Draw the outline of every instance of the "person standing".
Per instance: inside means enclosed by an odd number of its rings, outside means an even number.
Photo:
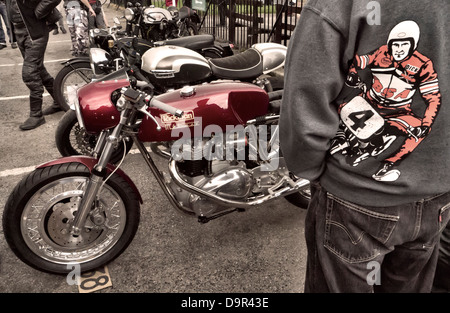
[[[226,17],[228,13],[227,4],[227,0],[215,0],[216,7],[218,8],[219,18],[219,22],[216,24],[219,26],[226,26]]]
[[[64,5],[66,13],[66,19],[71,39],[72,45],[72,55],[77,57],[88,56],[89,43],[88,30],[88,15],[95,16],[95,13],[88,0],[64,0]]]
[[[450,115],[449,67],[447,58],[450,45],[448,38],[450,1],[444,0],[426,2],[419,0],[378,1],[360,0],[309,0],[303,11],[289,44],[285,68],[285,85],[280,117],[280,145],[288,167],[293,174],[311,181],[312,196],[305,223],[305,235],[308,253],[305,286],[305,292],[431,292],[439,255],[439,237],[450,218],[448,207],[450,202],[450,131],[447,126]]]
[[[102,29],[108,27],[108,24],[105,17],[102,6],[101,2],[97,0],[88,0],[90,5],[94,11],[96,15],[89,15],[88,20],[88,28],[91,29],[96,28],[100,28]]]
[[[15,49],[17,46],[15,35],[11,25],[8,18],[7,13],[5,0],[0,0],[0,15],[2,18],[6,28],[6,32],[9,38],[9,41],[11,45],[11,48]],[[4,31],[0,19],[0,50],[6,48],[6,38],[5,31]]]
[[[54,99],[53,86],[54,79],[48,72],[44,65],[44,57],[49,37],[49,26],[46,19],[53,16],[52,14],[53,10],[61,0],[45,1],[38,1],[28,2],[12,0],[7,0],[6,5],[9,19],[13,25],[18,46],[23,58],[22,77],[23,81],[30,91],[30,95],[29,99],[30,109],[29,117],[19,128],[24,131],[33,129],[45,123],[45,119],[43,115],[51,114],[61,110],[58,104],[53,100],[53,105],[44,111],[42,110],[44,87],[52,97]]]
[[[64,26],[64,18],[62,15],[61,17],[58,21],[59,29],[61,30],[62,34],[66,34],[67,32]],[[61,13],[64,10],[63,3],[62,1],[58,6],[58,9]],[[59,31],[57,27],[53,32],[53,35],[55,35],[59,34]]]

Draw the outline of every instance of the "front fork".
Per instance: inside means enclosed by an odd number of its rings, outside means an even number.
[[[105,143],[100,157],[98,162],[94,167],[91,173],[89,181],[84,192],[71,228],[71,234],[74,236],[79,236],[85,223],[86,219],[91,211],[92,206],[98,195],[102,186],[104,177],[106,176],[107,166],[115,147],[118,143],[120,136],[122,130],[128,120],[131,109],[127,108],[121,112],[120,122],[114,129],[112,133],[107,137],[102,137],[102,139]]]

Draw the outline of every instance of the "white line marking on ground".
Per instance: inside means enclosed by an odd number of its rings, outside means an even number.
[[[53,60],[44,61],[44,65],[46,63],[50,63],[63,62],[68,60],[66,57],[65,59],[61,59]],[[8,64],[1,64],[0,67],[7,67],[23,65],[23,63],[12,63]]]
[[[0,172],[0,177],[15,176],[25,174],[34,170],[35,170],[37,165],[33,166],[31,166],[27,167],[17,168],[1,171]],[[129,154],[138,154],[140,153],[138,149],[133,149],[129,151]]]
[[[37,167],[35,166],[29,166],[31,167],[13,168],[15,169],[5,170],[0,172],[0,177],[5,177],[10,176],[21,175],[32,171]]]
[[[21,96],[16,96],[4,97],[0,97],[0,101],[5,100],[10,100],[21,99],[25,99],[29,98],[29,95],[23,95]],[[45,97],[50,95],[51,94],[45,93],[42,95]]]

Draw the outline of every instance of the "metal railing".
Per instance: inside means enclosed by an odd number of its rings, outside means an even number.
[[[200,17],[201,22],[200,27],[200,32],[214,35],[216,39],[230,42],[238,49],[245,50],[255,43],[268,42],[275,42],[287,45],[292,32],[295,27],[303,6],[305,0],[207,0],[206,11],[197,11]],[[166,0],[141,0],[140,3],[145,6],[152,5],[156,7],[166,7]],[[126,0],[110,0],[109,5],[116,5],[117,8],[124,7],[128,1]],[[191,0],[180,1],[176,1],[179,8],[183,5],[191,6]]]

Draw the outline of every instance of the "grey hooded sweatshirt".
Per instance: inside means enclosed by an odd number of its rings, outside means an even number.
[[[449,87],[450,23],[450,0],[425,0],[309,0],[301,14],[300,20],[290,40],[285,68],[285,87],[280,119],[280,140],[283,155],[290,171],[300,177],[314,181],[318,180],[327,191],[339,197],[358,204],[370,206],[388,206],[418,201],[450,191],[450,91]]]

